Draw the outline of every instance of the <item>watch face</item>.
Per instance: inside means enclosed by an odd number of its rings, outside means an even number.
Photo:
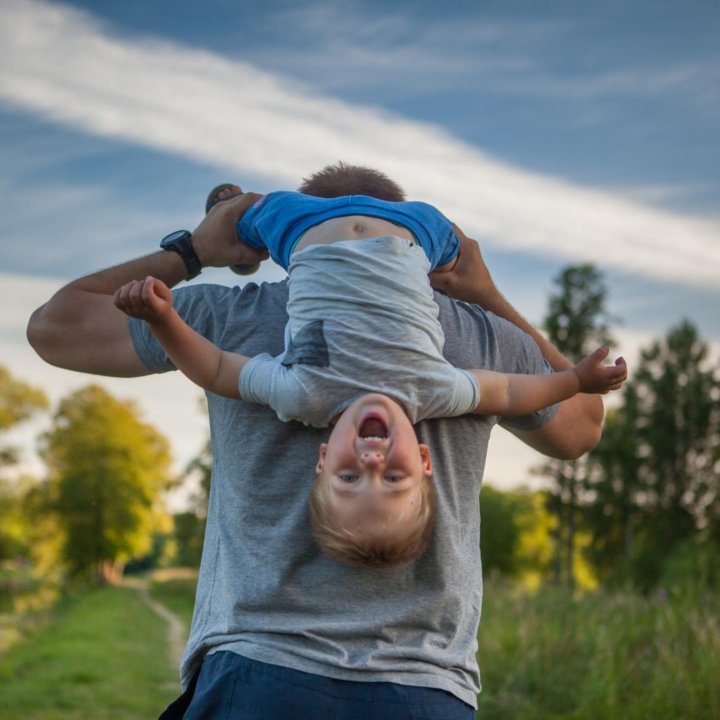
[[[179,230],[173,232],[169,234],[164,238],[162,240],[160,244],[162,248],[170,245],[188,235],[190,233],[186,230]]]

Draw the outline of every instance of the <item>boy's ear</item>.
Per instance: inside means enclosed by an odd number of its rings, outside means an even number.
[[[319,449],[319,457],[316,466],[316,473],[323,473],[325,459],[328,446],[327,443],[321,443]]]
[[[429,447],[424,444],[419,444],[418,447],[419,447],[421,460],[423,471],[426,476],[430,476],[432,473],[432,462]]]

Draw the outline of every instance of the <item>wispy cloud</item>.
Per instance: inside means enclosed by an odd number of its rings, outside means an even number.
[[[635,273],[716,287],[720,262],[720,223],[656,210],[617,196],[535,174],[494,160],[479,149],[455,139],[440,128],[333,99],[247,64],[195,49],[152,39],[117,38],[94,18],[73,8],[34,0],[5,0],[0,6],[0,96],[10,105],[92,134],[114,137],[222,166],[238,174],[262,175],[280,186],[288,186],[310,171],[338,158],[380,167],[403,183],[412,196],[436,203],[468,232],[484,242],[556,255],[571,260],[589,260]]]

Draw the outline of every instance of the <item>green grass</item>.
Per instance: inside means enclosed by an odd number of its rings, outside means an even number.
[[[5,720],[111,720],[145,719],[156,717],[179,692],[177,670],[169,665],[165,624],[142,602],[134,589],[107,587],[65,599],[56,609],[50,621],[35,634],[9,649],[0,659],[0,713]]]
[[[187,627],[189,628],[192,617],[197,581],[197,570],[178,568],[170,568],[166,570],[158,570],[153,573],[150,589],[151,596],[185,621]]]
[[[484,685],[478,717],[484,720],[644,720],[648,718],[708,720],[720,717],[720,597],[712,594],[696,597],[643,598],[630,593],[600,593],[573,599],[563,592],[546,587],[534,595],[511,585],[490,582],[486,585],[479,653]],[[153,719],[178,693],[177,670],[168,665],[166,627],[142,602],[134,590],[110,587],[66,599],[39,630],[0,656],[0,716],[5,720]],[[151,595],[190,623],[197,576],[190,572],[165,571],[153,575]]]
[[[490,583],[486,587],[478,651],[484,685],[478,717],[484,720],[534,720],[545,718],[556,720],[644,720],[648,718],[679,718],[690,720],[708,720],[720,717],[720,599],[711,593],[701,598],[665,597],[644,598],[628,593],[589,595],[575,600],[562,591],[546,588],[533,595],[507,585]]]

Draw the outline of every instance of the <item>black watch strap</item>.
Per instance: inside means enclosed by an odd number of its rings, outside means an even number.
[[[187,274],[186,279],[191,279],[198,276],[202,269],[200,261],[192,245],[192,234],[186,230],[178,230],[168,235],[161,241],[160,246],[163,250],[169,250],[178,253],[186,266]]]

